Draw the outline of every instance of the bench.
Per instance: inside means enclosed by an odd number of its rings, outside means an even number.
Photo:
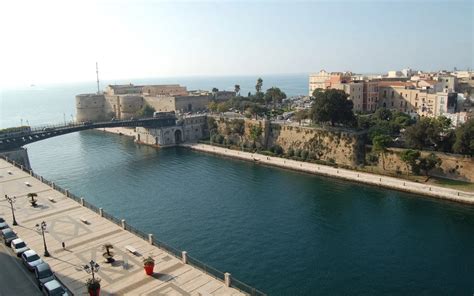
[[[137,253],[137,249],[132,246],[128,245],[124,247],[126,248],[125,249],[131,253],[135,255]]]
[[[27,187],[31,187],[31,184],[28,182],[24,182],[24,183]]]
[[[89,224],[89,221],[88,223],[87,219],[80,217],[82,218],[79,218],[81,222],[83,222],[85,224]]]
[[[55,197],[49,197],[48,200],[53,203],[55,203],[56,202],[54,198]]]
[[[12,171],[7,171],[8,174],[11,175],[13,174]]]

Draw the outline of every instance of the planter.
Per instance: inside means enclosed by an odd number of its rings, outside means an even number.
[[[112,253],[109,254],[105,253],[103,255],[104,259],[105,257],[105,262],[108,263],[112,263],[116,260],[113,258],[114,254]]]
[[[154,268],[154,264],[147,264],[149,265],[144,265],[144,268],[147,275],[152,275],[153,273]]]
[[[88,290],[90,296],[99,296],[100,294],[100,286],[99,288],[91,289]]]

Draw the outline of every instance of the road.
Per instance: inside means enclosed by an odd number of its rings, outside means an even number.
[[[10,248],[6,246],[2,241],[0,244],[0,296],[23,295],[42,295],[35,282],[34,275],[24,267],[20,259],[13,254]]]

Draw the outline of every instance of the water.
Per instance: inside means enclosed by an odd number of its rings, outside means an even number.
[[[33,169],[38,173],[79,195],[146,232],[154,233],[157,239],[188,252],[192,256],[223,271],[231,272],[235,277],[272,295],[414,295],[472,295],[474,291],[474,207],[462,205],[300,173],[205,154],[177,148],[159,149],[137,145],[129,138],[92,131],[88,131],[61,136],[31,144],[27,146]],[[51,108],[37,114],[38,118],[56,118],[58,111],[72,104],[75,88],[65,89],[58,87],[57,92],[46,90],[45,97],[51,97]],[[12,93],[8,98],[9,115],[39,109],[25,106],[25,101],[35,99]],[[64,98],[57,97],[64,91]]]

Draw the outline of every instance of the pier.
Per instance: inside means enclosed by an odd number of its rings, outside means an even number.
[[[85,282],[91,276],[81,268],[91,260],[98,262],[100,266],[97,276],[101,279],[101,295],[160,295],[164,294],[183,295],[265,295],[259,291],[233,278],[230,273],[223,273],[189,256],[186,252],[177,250],[156,239],[152,234],[146,234],[133,227],[124,220],[113,217],[103,209],[90,204],[85,199],[81,198],[34,173],[25,169],[19,165],[0,158],[0,214],[26,244],[42,256],[44,250],[42,236],[36,229],[35,225],[45,220],[47,226],[45,238],[50,257],[41,256],[51,267],[61,282],[75,295],[81,295],[87,293]],[[102,246],[107,243],[113,244],[114,263],[104,263]],[[145,275],[142,259],[149,256],[155,259],[155,270],[152,276]],[[12,226],[12,214],[10,206],[4,198],[5,195],[17,197],[14,206],[18,226]],[[37,193],[37,206],[31,206],[27,193]]]

